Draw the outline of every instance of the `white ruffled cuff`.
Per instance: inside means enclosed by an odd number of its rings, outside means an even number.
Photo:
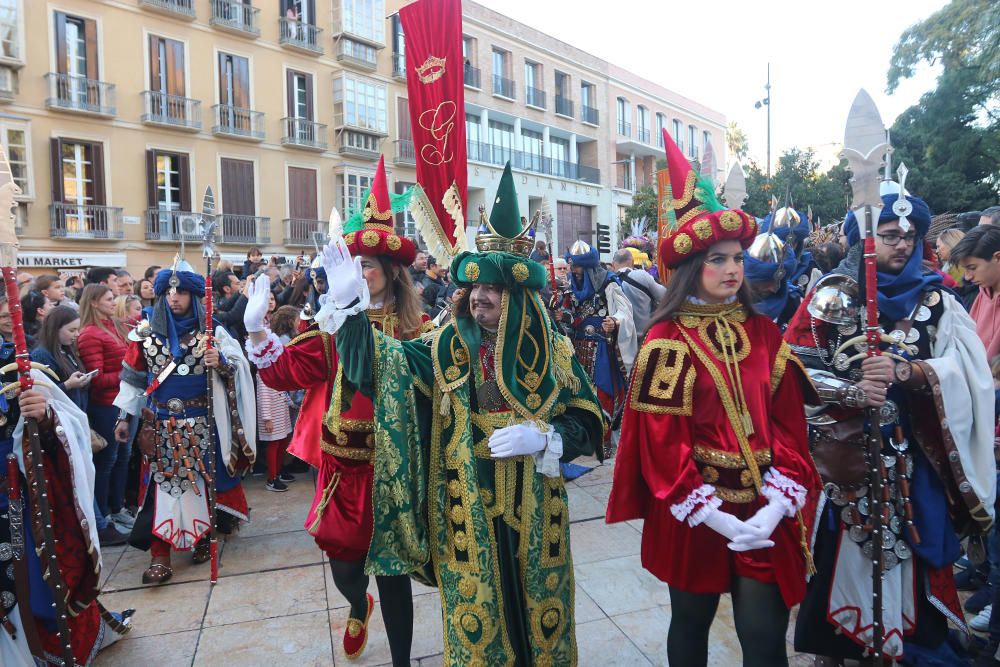
[[[806,491],[803,486],[772,467],[764,474],[762,493],[769,501],[780,505],[783,509],[786,517],[794,516],[798,510],[804,506],[806,498]]]
[[[541,474],[547,477],[559,477],[561,474],[560,459],[563,453],[563,442],[561,434],[550,426],[550,430],[545,434],[546,438],[546,444],[545,448],[533,454],[536,471]]]
[[[331,335],[335,335],[346,319],[351,316],[367,310],[370,300],[369,293],[366,285],[354,304],[341,309],[329,294],[320,295],[319,302],[321,306],[314,319],[321,330]]]
[[[249,360],[259,369],[264,369],[270,367],[280,357],[284,350],[284,346],[280,339],[270,330],[266,330],[268,336],[259,343],[255,344],[248,338],[245,345]]]
[[[714,496],[714,486],[706,483],[697,488],[682,502],[671,506],[671,512],[678,521],[687,521],[691,527],[699,525],[712,510],[716,509],[722,505],[722,500]]]

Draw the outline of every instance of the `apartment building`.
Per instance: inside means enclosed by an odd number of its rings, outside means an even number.
[[[151,264],[168,265],[181,242],[199,245],[198,217],[206,185],[213,188],[220,217],[219,250],[224,257],[239,261],[251,245],[286,257],[309,251],[331,208],[356,209],[383,152],[390,166],[390,186],[400,191],[415,181],[414,155],[406,103],[405,38],[394,13],[402,3],[382,0],[0,0],[0,136],[21,190],[17,218],[23,266],[30,270],[77,269],[98,265],[127,266],[135,272]],[[469,218],[493,195],[504,161],[511,159],[526,215],[545,205],[554,216],[557,248],[579,238],[613,245],[617,220],[635,188],[651,181],[658,148],[654,122],[675,123],[694,158],[707,140],[723,148],[725,118],[714,112],[480,5],[465,2],[465,66],[469,170]],[[415,233],[410,220],[400,215],[400,232]]]

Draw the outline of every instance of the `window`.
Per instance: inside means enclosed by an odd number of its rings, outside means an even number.
[[[550,137],[550,155],[553,175],[566,177],[569,176],[569,151],[570,143],[568,139],[556,137]]]
[[[18,199],[33,197],[32,178],[30,160],[30,134],[29,125],[12,121],[0,122],[0,140],[7,155],[10,164],[13,180],[22,189]]]
[[[387,134],[387,95],[385,86],[369,80],[345,76],[334,81],[334,93],[335,101],[343,105],[343,124],[364,129],[381,134]]]
[[[20,24],[18,6],[19,0],[0,0],[0,58],[15,60],[20,60]]]
[[[492,57],[493,63],[493,94],[513,99],[515,94],[514,91],[514,83],[511,79],[510,70],[510,55],[508,52],[494,48]]]
[[[476,40],[475,38],[463,35],[463,61],[468,64],[474,66],[476,62]]]
[[[565,98],[568,98],[570,94],[569,88],[570,82],[570,76],[557,70],[554,77],[556,94]]]
[[[493,65],[493,72],[495,76],[507,78],[507,52],[494,48],[492,53]]]
[[[280,5],[281,16],[292,19],[304,24],[315,25],[315,0],[281,0],[281,7]]]
[[[594,99],[594,85],[584,82],[581,85],[581,105],[586,108],[595,108]]]
[[[219,52],[219,104],[245,109],[250,109],[250,91],[249,62],[247,58],[226,53]]]
[[[673,140],[679,147],[683,147],[682,130],[682,122],[678,119],[673,119],[672,123],[673,125]]]
[[[663,131],[666,127],[666,118],[664,114],[658,112],[656,115],[656,143],[659,147],[663,148]]]
[[[313,97],[312,74],[291,70],[287,70],[287,109],[289,117],[311,121],[313,117]]]
[[[149,90],[166,95],[174,95],[183,97],[185,93],[185,69],[184,46],[182,42],[153,35],[150,35],[149,42],[150,64],[150,75]]]
[[[317,171],[313,169],[288,166],[287,171],[289,217],[293,219],[314,221],[318,219],[317,182]],[[295,228],[295,234],[290,236],[297,239],[309,240],[313,237],[303,233],[314,227]]]
[[[533,171],[542,172],[543,145],[543,137],[542,133],[530,130],[522,130],[522,135],[523,155],[524,159],[523,168]]]
[[[639,140],[645,143],[649,143],[649,113],[648,109],[641,105],[637,107],[637,114],[638,136]]]
[[[482,141],[481,130],[481,120],[480,116],[468,113],[466,115],[466,133],[467,141],[470,146],[474,146]]]
[[[541,87],[542,76],[541,75],[541,65],[527,61],[525,63],[525,80],[526,104],[537,107],[544,108],[545,104],[544,93]]]
[[[384,30],[385,4],[383,0],[342,0],[343,31],[347,32],[377,43],[384,43]]]
[[[489,140],[491,156],[483,156],[484,159],[494,164],[502,164],[511,157],[514,141],[514,126],[500,121],[489,120]]]
[[[149,149],[146,153],[147,165],[147,191],[148,207],[162,211],[191,211],[191,197],[189,155]]]
[[[688,153],[689,157],[697,157],[698,153],[698,149],[696,141],[697,133],[696,127],[693,125],[688,125]]]
[[[595,125],[599,124],[599,114],[596,108],[596,90],[595,85],[583,82],[580,89],[582,110],[581,121]]]
[[[631,136],[630,110],[628,102],[623,97],[618,97],[616,106],[617,110],[618,133],[624,136]]]
[[[348,172],[338,176],[338,181],[340,188],[341,211],[343,211],[345,219],[357,211],[361,210],[362,205],[361,198],[370,188],[374,177],[370,174],[361,174],[353,172]]]
[[[54,200],[82,205],[103,204],[105,200],[104,183],[103,144],[68,139],[52,139],[54,164],[61,166],[61,178],[54,183]]]
[[[393,69],[394,75],[402,74],[405,78],[405,38],[400,17],[397,13],[392,15],[392,36],[393,58]]]

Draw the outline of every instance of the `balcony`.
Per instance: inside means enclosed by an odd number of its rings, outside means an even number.
[[[219,104],[212,107],[215,124],[212,128],[213,134],[259,141],[265,139],[264,124],[264,113],[247,109],[236,107],[232,105]]]
[[[582,106],[581,121],[594,126],[599,126],[599,111],[595,108],[587,106]]]
[[[465,65],[464,70],[464,85],[471,88],[477,89],[481,89],[481,69],[469,65]]]
[[[395,144],[395,161],[397,164],[416,165],[416,160],[414,142],[411,140],[398,140],[394,142]]]
[[[279,17],[279,43],[292,48],[312,54],[323,54],[323,47],[321,41],[322,30],[313,25],[300,21],[283,17]]]
[[[80,204],[69,202],[55,202],[50,207],[50,233],[53,238],[88,239],[120,239],[124,238],[122,208],[89,204]]]
[[[139,0],[139,6],[163,13],[178,17],[192,20],[196,18],[196,12],[194,6],[194,0]]]
[[[231,32],[256,38],[260,36],[259,18],[260,10],[248,4],[244,4],[241,0],[211,0],[211,15],[210,24]]]
[[[283,131],[282,144],[291,146],[320,151],[325,151],[327,147],[326,135],[327,125],[315,122],[308,119],[301,118],[285,117],[282,121]]]
[[[221,217],[221,236],[220,243],[233,244],[264,245],[270,243],[269,228],[270,218],[248,215],[223,213]]]
[[[12,102],[18,93],[18,77],[16,72],[10,68],[5,66],[0,66],[0,102]]]
[[[377,69],[377,50],[372,46],[346,38],[337,39],[336,54],[336,59],[346,65],[352,66],[359,69],[372,72]]]
[[[506,99],[515,100],[514,81],[498,75],[493,75],[493,95],[508,98]]]
[[[619,120],[617,126],[617,130],[619,135],[625,137],[631,138],[632,134],[632,128],[631,123]]]
[[[650,144],[650,132],[648,129],[640,128],[637,131],[637,137],[640,142],[644,144]]]
[[[381,154],[381,142],[384,135],[375,135],[367,131],[361,131],[345,128],[338,132],[339,139],[338,152],[342,155],[351,156],[371,160],[378,160]]]
[[[398,80],[405,81],[406,77],[406,67],[405,54],[393,53],[392,57],[393,67],[393,77]]]
[[[116,115],[115,85],[109,83],[72,75],[51,72],[45,75],[48,86],[48,96],[46,103],[47,108],[86,113],[100,116],[111,117]]]
[[[183,130],[198,131],[202,128],[201,113],[201,101],[149,90],[142,92],[143,102],[143,113],[140,120],[144,123],[163,126]]]
[[[326,221],[295,218],[287,218],[283,220],[284,230],[284,245],[288,246],[307,247],[312,247],[317,234],[321,235],[325,234],[327,225]]]
[[[572,180],[578,180],[594,184],[600,184],[600,173],[599,169],[539,155],[515,150],[505,147],[491,144],[472,141],[467,141],[467,152],[468,160],[502,167],[509,159],[512,168]]]
[[[182,240],[189,242],[200,242],[202,238],[202,232],[198,223],[191,227],[197,231],[185,233],[181,231],[183,221],[189,217],[200,218],[200,214],[185,211],[149,208],[146,212],[145,240],[151,241],[178,242]]]
[[[555,95],[555,113],[559,115],[571,118],[573,117],[573,102],[567,98],[561,95]]]
[[[528,86],[525,87],[525,101],[526,105],[541,109],[546,109],[546,95],[543,90]]]

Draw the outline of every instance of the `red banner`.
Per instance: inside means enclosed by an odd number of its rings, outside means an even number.
[[[406,74],[411,125],[416,161],[417,178],[437,219],[436,224],[440,240],[452,254],[465,245],[465,214],[467,202],[467,155],[464,98],[464,71],[461,0],[420,0],[402,8],[399,12],[405,38]]]

